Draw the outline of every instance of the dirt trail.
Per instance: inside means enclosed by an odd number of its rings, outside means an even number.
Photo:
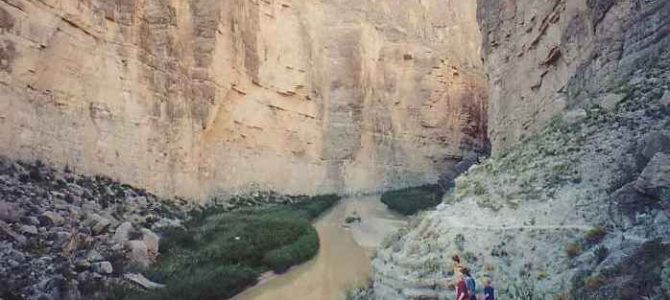
[[[238,300],[334,300],[343,299],[347,290],[353,287],[365,285],[369,276],[370,268],[370,255],[375,247],[383,240],[384,236],[405,224],[404,220],[400,217],[387,210],[377,197],[373,196],[343,199],[338,205],[314,224],[319,234],[321,246],[318,254],[313,260],[292,269],[287,273],[270,279],[248,290],[233,299]],[[355,210],[363,221],[349,225],[345,225],[345,218],[352,215]]]

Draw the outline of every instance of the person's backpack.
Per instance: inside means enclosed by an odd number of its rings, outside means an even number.
[[[471,276],[467,276],[469,277],[466,277],[465,281],[468,291],[470,295],[475,295],[476,293],[476,283],[474,279]]]

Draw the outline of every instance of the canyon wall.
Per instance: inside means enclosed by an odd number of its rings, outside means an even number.
[[[268,187],[285,193],[363,192],[436,181],[438,176],[468,151],[486,149],[486,89],[480,57],[480,37],[475,17],[475,1],[276,0],[1,0],[0,5],[0,154],[17,159],[40,160],[89,174],[101,174],[148,189],[160,195],[201,199],[221,193]]]
[[[392,237],[379,249],[373,262],[373,287],[370,292],[374,299],[448,299],[454,296],[455,268],[451,255],[459,255],[461,263],[471,269],[480,286],[486,278],[492,279],[499,299],[664,299],[670,296],[670,150],[670,1],[664,0],[479,0],[478,15],[481,24],[485,65],[489,79],[489,131],[494,155],[457,178],[454,187],[435,210],[424,213],[407,229]]]
[[[523,138],[538,132],[553,116],[576,107],[586,107],[597,105],[610,109],[621,100],[620,96],[607,93],[610,88],[616,85],[638,67],[636,61],[668,47],[670,26],[670,2],[661,0],[651,1],[579,0],[572,1],[560,0],[525,1],[515,0],[493,1],[479,0],[478,14],[483,40],[482,49],[490,85],[489,124],[491,143],[495,153],[517,144]]]

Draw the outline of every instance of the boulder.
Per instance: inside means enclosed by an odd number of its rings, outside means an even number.
[[[133,224],[129,222],[125,222],[123,223],[117,227],[113,238],[116,242],[122,245],[123,245],[130,240],[130,235],[133,230]]]
[[[88,215],[88,220],[87,218],[86,223],[90,228],[92,233],[96,235],[102,234],[106,232],[111,225],[112,221],[95,213],[92,213]]]
[[[154,259],[158,256],[159,250],[159,240],[160,238],[155,233],[148,229],[144,228],[141,230],[142,234],[142,239],[146,246],[149,254],[152,259]]]
[[[98,251],[94,250],[90,250],[87,254],[86,256],[86,260],[89,262],[99,262],[104,260],[104,258]]]
[[[4,201],[0,201],[0,221],[2,221],[12,223],[17,222],[22,214],[22,210],[20,208],[17,204]]]
[[[124,278],[130,282],[135,284],[143,288],[148,290],[164,288],[165,286],[166,285],[156,283],[151,281],[142,275],[141,274],[133,273],[129,273],[124,275]]]
[[[91,264],[91,269],[96,273],[108,275],[113,273],[113,267],[111,263],[107,261],[102,261],[104,262],[99,262]]]
[[[26,216],[21,218],[21,222],[27,225],[31,225],[36,226],[40,225],[38,218],[31,216]]]
[[[670,91],[666,91],[662,97],[660,101],[661,104],[665,107],[669,109],[670,109]]]
[[[65,219],[59,214],[55,212],[51,211],[47,211],[38,217],[39,223],[43,226],[60,226],[65,224]]]
[[[126,243],[128,251],[127,256],[130,262],[141,267],[148,267],[152,262],[151,255],[150,257],[149,251],[145,242],[141,240],[131,240]]]
[[[13,231],[9,225],[5,222],[1,220],[0,221],[0,236],[6,236],[15,241],[15,242],[21,246],[26,244],[28,242],[27,241],[26,237]]]
[[[640,158],[644,166],[657,152],[666,153],[670,154],[670,136],[664,134],[660,132],[651,132],[642,139],[641,146],[639,154],[642,157]]]
[[[32,225],[22,225],[20,228],[20,232],[21,232],[25,234],[36,235],[38,234],[38,230],[36,226]]]
[[[659,152],[654,155],[635,182],[635,188],[644,194],[649,195],[655,198],[667,198],[670,191],[670,154],[661,153]],[[664,200],[670,200],[670,199],[661,199]]]

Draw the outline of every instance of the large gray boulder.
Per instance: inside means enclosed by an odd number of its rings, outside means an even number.
[[[4,201],[0,201],[0,221],[9,222],[9,223],[13,223],[18,221],[22,214],[22,210],[20,208],[17,204]]]
[[[635,182],[636,189],[645,194],[664,201],[670,201],[670,177],[670,154],[661,153],[659,152],[654,155]]]

